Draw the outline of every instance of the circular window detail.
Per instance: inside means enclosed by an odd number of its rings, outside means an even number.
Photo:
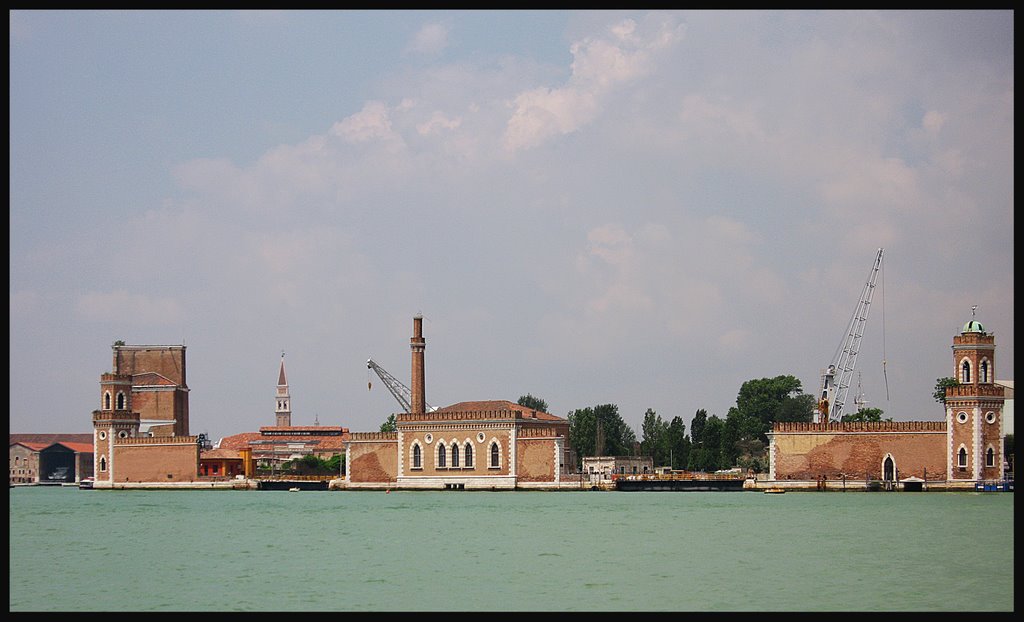
[[[433,437],[431,433],[427,433],[424,438],[425,442],[429,444],[433,441]]]
[[[986,419],[987,423],[991,424],[995,423],[996,419],[995,413],[993,412],[988,412],[986,415]]]
[[[479,432],[477,436],[477,442],[479,443],[483,443],[485,439],[485,435],[483,432]]]
[[[127,438],[128,436],[128,432],[123,430],[118,432],[118,438]]]
[[[106,432],[104,431],[100,431],[98,435],[100,441],[101,440],[105,440],[106,438]]]
[[[966,412],[960,412],[957,416],[957,421],[960,423],[965,423],[967,422],[968,416]]]

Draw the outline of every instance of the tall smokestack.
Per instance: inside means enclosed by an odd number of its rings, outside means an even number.
[[[424,361],[425,340],[422,335],[422,316],[417,314],[414,318],[414,334],[410,341],[410,345],[412,353],[411,412],[415,414],[425,414],[425,384]]]

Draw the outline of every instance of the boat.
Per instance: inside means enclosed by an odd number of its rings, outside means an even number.
[[[298,491],[302,490],[298,487],[292,487],[287,490],[294,492],[294,491]]]
[[[778,487],[771,487],[764,489],[764,494],[782,494],[786,492],[784,488]]]
[[[80,489],[92,489],[94,482],[94,477],[88,477],[81,480],[78,485]]]

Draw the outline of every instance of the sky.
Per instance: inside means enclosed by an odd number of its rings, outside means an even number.
[[[996,379],[1014,379],[1013,11],[16,11],[10,12],[10,433],[90,433],[92,411],[100,407],[99,375],[112,370],[112,343],[186,346],[191,432],[217,439],[275,424],[276,385],[283,352],[295,425],[330,425],[371,432],[402,407],[365,363],[371,358],[409,387],[413,316],[423,315],[427,404],[539,397],[554,415],[611,403],[640,438],[645,411],[689,424],[697,409],[725,419],[744,381],[792,374],[811,395],[843,344],[879,248],[883,250],[849,394],[897,421],[944,419],[932,395],[937,379],[954,375],[951,340],[973,316],[996,336]]]

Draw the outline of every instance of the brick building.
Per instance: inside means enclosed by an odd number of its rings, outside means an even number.
[[[10,434],[10,483],[15,484],[33,484],[49,478],[57,468],[50,465],[60,461],[62,466],[68,466],[64,461],[56,460],[52,462],[45,460],[41,461],[41,451],[62,443],[64,450],[54,447],[48,454],[53,455],[60,452],[69,450],[75,454],[71,462],[74,469],[66,469],[58,473],[64,481],[76,481],[92,475],[92,433],[70,434],[47,433],[43,434],[22,434]]]
[[[776,423],[769,434],[770,480],[837,480],[878,481],[894,487],[907,480],[940,483],[949,488],[973,488],[977,482],[1001,480],[1008,461],[1004,448],[1003,408],[1006,387],[996,382],[995,336],[987,332],[981,323],[971,319],[952,340],[954,377],[959,384],[946,390],[945,421]]]
[[[197,477],[199,448],[197,437],[188,435],[188,391],[185,372],[185,346],[129,346],[119,342],[113,345],[113,371],[100,376],[100,410],[93,410],[94,488],[109,488],[124,484],[151,482],[191,482]]]
[[[396,414],[396,431],[353,433],[346,444],[345,488],[479,489],[551,488],[578,483],[575,466],[568,442],[569,423],[566,419],[503,400],[462,402],[430,411],[426,410],[424,361],[425,343],[422,333],[422,316],[415,316],[410,344],[412,352],[411,412]]]

